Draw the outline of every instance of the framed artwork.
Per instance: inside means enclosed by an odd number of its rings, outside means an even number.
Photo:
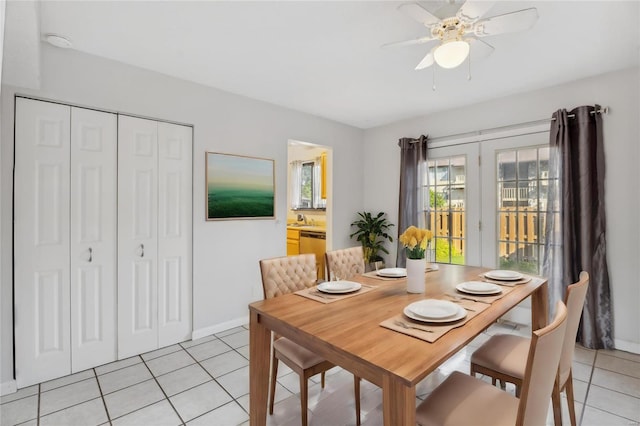
[[[206,152],[206,220],[260,219],[275,219],[275,161],[271,159],[258,158],[211,152]]]

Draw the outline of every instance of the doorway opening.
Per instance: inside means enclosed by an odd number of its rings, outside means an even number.
[[[287,255],[310,253],[316,254],[316,260],[318,279],[325,279],[324,253],[331,248],[332,188],[332,147],[294,140],[288,140],[287,168],[288,172],[287,187]]]

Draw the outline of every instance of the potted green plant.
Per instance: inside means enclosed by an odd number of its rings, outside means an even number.
[[[393,237],[388,234],[389,229],[395,225],[388,221],[384,212],[379,212],[375,217],[369,212],[357,212],[361,218],[351,223],[351,227],[356,227],[356,231],[351,234],[350,238],[355,238],[362,244],[364,260],[368,270],[374,269],[370,266],[376,262],[384,261],[379,253],[382,252],[388,254],[388,250],[384,246],[385,241],[393,242]]]

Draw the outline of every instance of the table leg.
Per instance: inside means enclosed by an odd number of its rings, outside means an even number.
[[[415,412],[416,408],[415,393],[415,387],[409,387],[388,374],[383,377],[383,413],[385,426],[415,426]]]
[[[271,332],[259,322],[259,316],[255,313],[251,311],[250,318],[250,358],[249,367],[250,389],[250,425],[255,426],[261,426],[266,424],[267,403],[269,384]]]
[[[544,282],[531,296],[532,306],[531,310],[532,316],[532,329],[535,330],[545,327],[549,323],[548,314],[549,316],[548,297],[548,283]]]

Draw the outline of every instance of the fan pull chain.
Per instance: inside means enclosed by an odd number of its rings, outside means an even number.
[[[468,73],[467,80],[470,81],[472,77],[471,74],[471,56],[469,53],[468,60]]]
[[[436,92],[436,65],[435,62],[432,66],[433,71],[432,84],[432,91]]]

